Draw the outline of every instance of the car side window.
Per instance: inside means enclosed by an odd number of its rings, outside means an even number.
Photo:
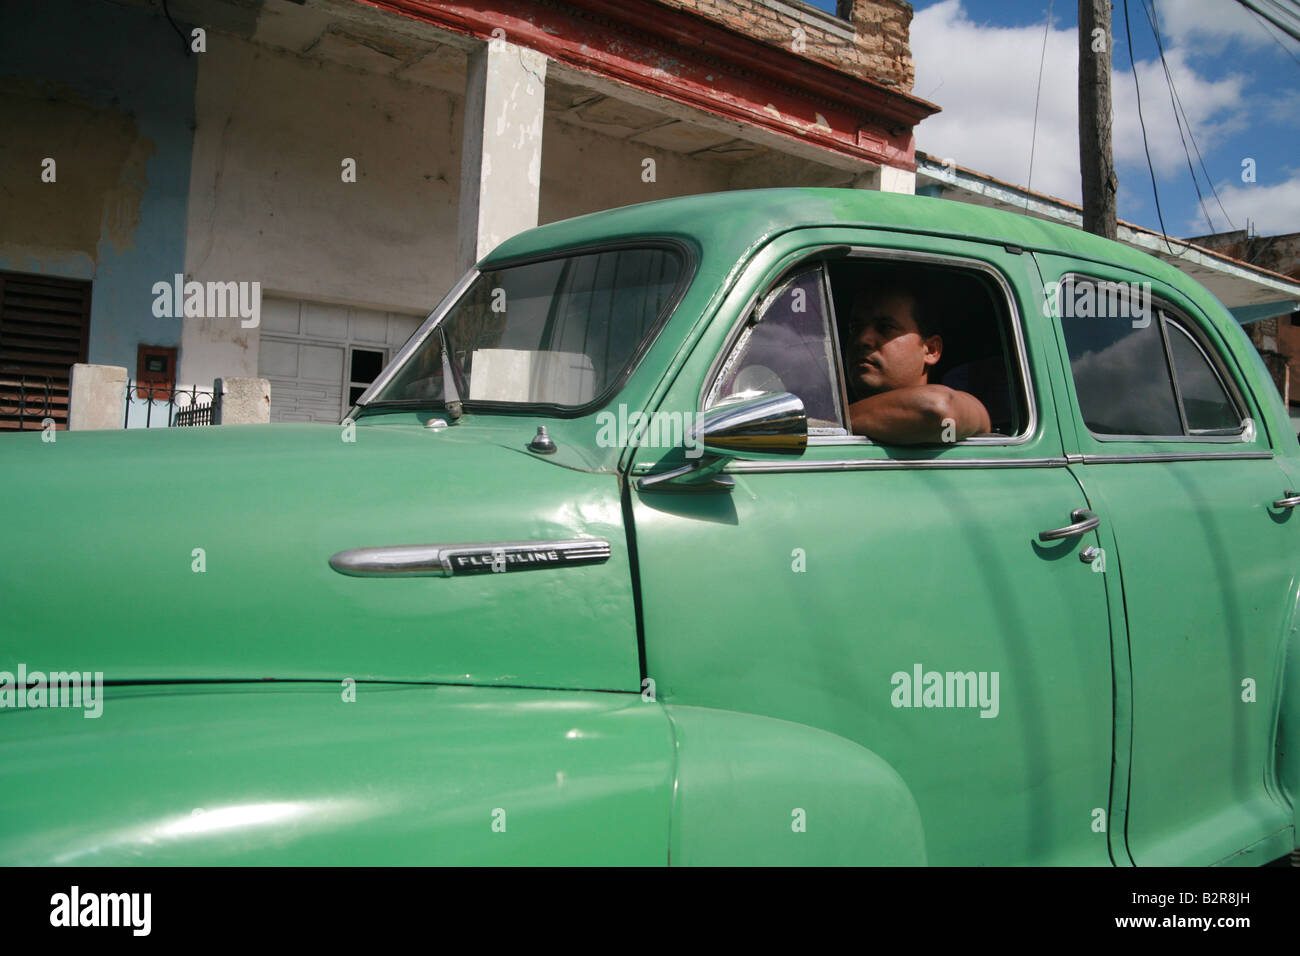
[[[902,444],[1011,443],[1025,439],[1032,419],[1022,351],[1008,287],[998,274],[983,264],[896,255],[878,257],[865,250],[829,263],[828,268],[849,404],[908,385],[937,385],[967,396],[967,405],[980,409],[988,424],[948,436],[941,432],[931,440],[913,439]],[[899,443],[878,437],[855,425],[855,433],[881,444]]]
[[[1244,428],[1244,418],[1207,353],[1184,323],[1128,285],[1069,276],[1057,298],[1080,413],[1088,429],[1097,437],[1170,438],[1239,434]]]
[[[1189,434],[1214,434],[1235,433],[1242,428],[1242,416],[1203,349],[1183,326],[1166,316],[1165,321],[1178,391],[1181,396]]]
[[[845,434],[843,408],[839,386],[824,273],[821,265],[803,269],[776,286],[760,301],[742,331],[710,391],[706,407],[766,392],[790,392],[803,401],[811,434]]]
[[[1166,436],[1183,434],[1160,322],[1133,320],[1123,316],[1101,317],[1088,315],[1062,317],[1070,365],[1081,415],[1089,430],[1095,434],[1115,436]]]
[[[705,408],[742,396],[787,391],[804,400],[811,435],[826,442],[939,445],[967,442],[1013,443],[1024,440],[1033,421],[1019,332],[1006,281],[984,264],[863,249],[794,268],[761,299],[740,332],[707,393]],[[866,410],[852,404],[898,389],[900,414],[881,402]],[[951,400],[959,416],[933,423],[933,404]],[[944,386],[930,391],[904,387],[915,385]]]

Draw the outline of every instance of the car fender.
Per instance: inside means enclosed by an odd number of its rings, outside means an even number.
[[[1300,593],[1294,600],[1288,632],[1279,653],[1279,676],[1277,725],[1275,738],[1277,782],[1291,807],[1294,832],[1300,835]]]
[[[676,757],[671,833],[671,863],[685,865],[924,865],[926,860],[923,824],[915,798],[899,774],[879,755],[846,738],[802,724],[726,710],[666,704],[673,731]]]
[[[0,710],[0,865],[631,865],[662,866],[667,862],[672,754],[672,739],[662,710],[638,695],[459,686],[343,682],[106,686],[100,715],[89,719],[76,709]]]

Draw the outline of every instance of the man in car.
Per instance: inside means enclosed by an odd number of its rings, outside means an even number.
[[[852,432],[886,444],[916,444],[952,442],[991,431],[990,415],[982,402],[970,393],[929,382],[930,372],[942,356],[941,305],[932,287],[936,277],[924,273],[900,271],[863,290],[854,301],[846,354],[846,373],[857,399],[849,407]]]

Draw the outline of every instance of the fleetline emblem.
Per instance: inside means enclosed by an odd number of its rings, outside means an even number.
[[[339,573],[360,577],[443,576],[502,573],[603,563],[609,559],[611,552],[609,541],[597,538],[578,539],[447,544],[405,545],[358,548],[338,552],[329,559],[330,566]]]

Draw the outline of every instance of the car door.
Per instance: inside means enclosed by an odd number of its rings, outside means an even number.
[[[1176,288],[1126,270],[1050,256],[1038,256],[1048,288],[1056,287],[1054,324],[1059,338],[1063,429],[1071,467],[1116,542],[1109,569],[1122,575],[1132,698],[1120,696],[1116,706],[1131,713],[1131,781],[1128,788],[1127,845],[1137,864],[1210,864],[1268,839],[1280,840],[1291,819],[1272,787],[1271,734],[1277,703],[1276,672],[1294,598],[1297,519],[1283,500],[1294,486],[1280,469],[1258,401],[1219,330]]]
[[[1109,863],[1112,684],[1107,577],[1076,556],[1099,538],[1086,529],[1043,544],[1038,533],[1076,524],[1089,502],[1066,466],[1043,364],[1056,348],[1049,332],[1026,320],[1039,292],[1031,257],[993,245],[865,230],[808,230],[776,240],[753,261],[664,396],[660,410],[679,413],[703,408],[720,377],[741,391],[793,390],[805,403],[814,436],[801,458],[780,461],[742,454],[725,467],[731,489],[670,490],[672,484],[642,482],[683,464],[679,453],[641,446],[632,456],[632,508],[644,620],[647,672],[665,703],[711,707],[775,717],[831,731],[879,755],[899,773],[922,811],[928,861],[934,864]],[[846,433],[843,416],[846,398],[834,336],[835,294],[820,255],[923,262],[972,274],[1001,302],[1022,411],[1017,434],[934,447],[890,448]],[[815,800],[817,779],[806,779],[807,800]]]

